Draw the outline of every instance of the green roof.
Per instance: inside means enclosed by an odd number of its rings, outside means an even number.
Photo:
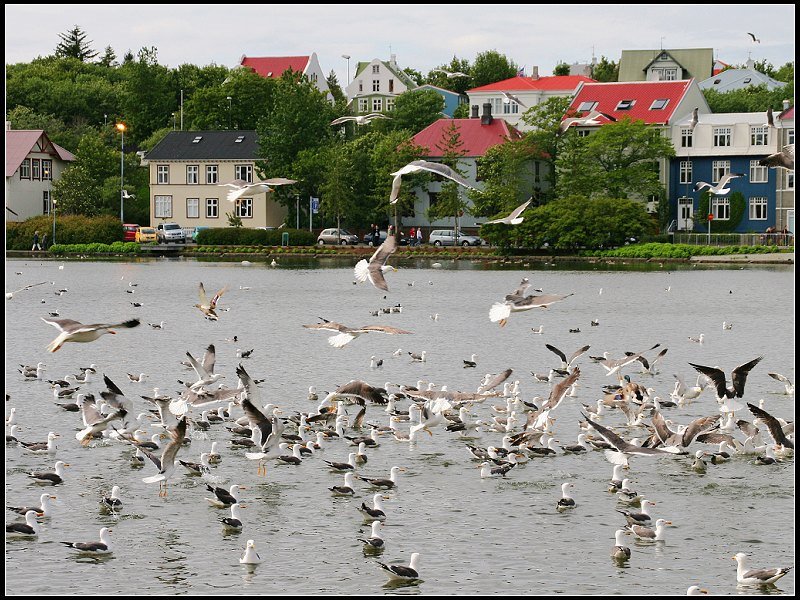
[[[701,48],[697,49],[665,49],[643,50],[623,50],[619,65],[619,72],[618,81],[622,82],[631,81],[646,81],[646,70],[661,53],[665,52],[675,60],[684,70],[682,79],[694,78],[698,80],[706,79],[712,75],[714,60],[712,48]]]

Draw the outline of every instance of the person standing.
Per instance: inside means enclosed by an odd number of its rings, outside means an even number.
[[[414,227],[412,226],[410,230],[409,237],[409,245],[413,247],[416,243],[416,231]]]
[[[421,245],[423,243],[422,240],[423,239],[421,226],[420,228],[419,226],[416,233],[417,245]]]
[[[47,234],[46,232],[42,235],[41,242],[41,249],[43,250],[47,250],[48,245],[47,240]]]
[[[41,250],[40,244],[39,241],[39,233],[37,229],[34,234],[33,240],[32,251],[36,251]]]
[[[375,224],[374,227],[373,243],[375,246],[379,246],[381,242],[380,230],[380,226],[377,224]]]

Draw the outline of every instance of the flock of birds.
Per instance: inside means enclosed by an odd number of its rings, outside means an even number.
[[[186,447],[199,434],[228,430],[231,459],[257,462],[256,476],[264,477],[270,464],[297,466],[317,460],[343,481],[327,489],[335,497],[355,497],[358,480],[372,489],[372,506],[363,501],[360,507],[371,534],[360,539],[366,556],[380,556],[387,545],[381,530],[390,518],[382,500],[402,495],[402,465],[393,466],[386,477],[369,477],[360,472],[370,453],[393,443],[414,445],[442,430],[464,445],[464,454],[475,461],[481,479],[507,478],[530,463],[547,470],[548,460],[558,456],[602,454],[613,470],[607,490],[614,495],[626,523],[614,532],[610,555],[616,564],[631,560],[632,550],[624,541],[628,535],[645,542],[664,542],[672,521],[652,516],[653,494],[635,490],[624,472],[645,461],[694,457],[688,469],[704,473],[709,466],[750,456],[760,465],[776,465],[793,457],[794,425],[751,402],[742,403],[747,378],[763,359],[761,355],[733,369],[729,376],[720,367],[689,363],[698,373],[697,386],[687,386],[677,375],[674,389],[665,400],[639,380],[658,372],[668,350],[657,345],[617,357],[588,355],[589,344],[568,353],[549,343],[544,346],[559,359],[546,376],[533,373],[534,381],[547,383],[550,391],[529,401],[522,398],[520,380],[512,380],[513,369],[486,374],[473,391],[458,391],[430,383],[372,385],[357,378],[324,395],[309,387],[309,411],[296,411],[264,400],[257,381],[239,362],[235,385],[224,385],[225,374],[216,371],[216,347],[209,343],[200,361],[187,351],[185,364],[197,378],[183,382],[178,395],[162,394],[159,388],[135,401],[94,364],[66,380],[46,380],[46,364],[19,365],[22,378],[54,387],[54,398],[65,411],[79,413],[73,445],[117,444],[130,450],[129,464],[152,473],[142,478],[143,485],[159,483],[159,497],[170,499],[168,484],[180,471],[198,477],[209,493],[208,504],[231,512],[220,520],[226,530],[240,532],[249,528],[240,511],[242,484],[220,487],[212,475],[223,455],[217,442],[195,462],[185,459]],[[576,444],[560,444],[555,427],[559,407],[578,396],[581,374],[592,365],[578,363],[586,357],[611,378],[596,403],[584,404]],[[489,308],[489,319],[504,327],[511,314],[566,302],[573,294],[546,294],[524,277],[517,287]],[[68,319],[42,319],[61,331],[46,350],[53,353],[68,342],[89,343],[105,334],[139,326],[139,318],[118,323],[85,325]],[[34,505],[7,506],[25,520],[6,524],[7,537],[35,538],[41,534],[39,520],[53,518],[55,495],[45,492]],[[333,332],[328,343],[340,349],[365,333],[408,335],[413,332],[386,325],[346,326],[320,317],[321,322],[303,328]],[[21,408],[13,407],[7,420],[7,446],[55,459],[60,435],[51,431],[44,442],[20,439]],[[397,247],[389,237],[369,259],[354,267],[356,282],[370,282],[378,291],[388,291],[386,263]],[[771,586],[792,567],[749,569],[745,553],[736,554],[738,585]],[[413,584],[422,580],[419,552],[412,552],[406,565],[375,563],[392,583]],[[110,527],[101,528],[98,540],[61,542],[81,554],[102,555],[114,553]],[[715,396],[704,416],[685,424],[665,416],[668,411],[696,402],[702,394]],[[30,481],[52,487],[74,485],[64,469],[71,466],[57,459],[53,471],[29,472]],[[225,286],[209,301],[201,282],[197,308],[204,319],[219,321]],[[572,481],[561,483],[561,496],[552,498],[554,512],[580,511],[581,499],[571,495]],[[102,509],[118,513],[125,508],[119,486],[98,501]],[[250,538],[238,560],[251,568],[264,561]],[[104,383],[98,394],[77,391],[79,377],[85,386],[94,375]],[[520,221],[527,202],[499,222],[512,225]],[[787,376],[768,373],[786,386],[782,393],[792,397],[795,389]],[[331,458],[344,448],[348,461],[314,459],[326,451]],[[607,420],[615,413],[624,416],[625,426],[612,426]],[[474,352],[462,367],[476,369],[479,357]],[[483,446],[473,443],[484,435],[500,440]],[[425,362],[425,353],[407,353],[412,361]],[[130,383],[140,383],[146,375],[128,373]],[[645,431],[638,439],[629,437],[635,427]],[[705,589],[692,585],[687,594],[703,593]],[[696,444],[713,445],[717,450],[691,448]],[[639,375],[622,373],[639,367]],[[253,351],[237,351],[238,359]],[[741,418],[749,410],[753,421]],[[392,358],[403,356],[399,348]],[[75,404],[63,404],[74,396]]]

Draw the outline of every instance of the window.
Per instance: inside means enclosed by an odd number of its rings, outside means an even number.
[[[652,110],[659,110],[664,109],[667,105],[669,101],[668,99],[657,99],[655,100],[654,100],[650,108]]]
[[[577,110],[581,112],[586,112],[594,110],[599,103],[600,102],[589,100],[591,101],[585,101],[580,104]]]
[[[788,171],[789,170],[785,171],[786,175],[786,182],[785,189],[789,190],[793,190],[794,188],[794,170]]]
[[[715,127],[713,130],[713,145],[716,147],[726,147],[731,146],[731,127]]]
[[[693,145],[693,130],[690,128],[686,128],[681,130],[681,147],[686,148],[691,148]]]
[[[787,144],[794,144],[794,128],[790,128],[786,130],[786,134]]]
[[[363,92],[363,84],[362,80],[359,80],[358,85],[358,90],[359,92]]]
[[[585,130],[576,130],[577,137],[586,137],[590,135],[591,131],[587,129],[583,129]]]
[[[206,198],[206,218],[219,218],[219,198]]]
[[[253,165],[242,164],[244,165],[234,165],[235,175],[235,179],[239,179],[243,180],[248,183],[253,183]]]
[[[51,215],[51,208],[52,208],[50,200],[50,190],[43,190],[43,214],[47,215]]]
[[[387,98],[386,101],[386,111],[390,111],[394,110],[395,106],[395,98]]]
[[[617,105],[615,110],[630,110],[635,104],[635,100],[621,100]]]
[[[363,114],[368,112],[369,102],[368,98],[359,98],[358,107],[358,112]]]
[[[721,83],[721,79],[715,79],[713,83],[715,85],[719,85],[717,84]]]
[[[429,200],[429,207],[434,207],[439,201],[439,193],[435,192],[428,192]]]
[[[686,221],[693,218],[693,198],[683,196],[678,199],[678,216],[681,221]],[[685,225],[682,229],[686,229]]]
[[[730,160],[724,160],[720,161],[712,161],[712,182],[715,183],[719,182],[722,177],[730,172]]]
[[[311,73],[310,76],[310,81],[314,83],[316,83],[318,80],[318,75],[315,73]]]
[[[199,184],[199,165],[187,165],[186,170],[186,184]]]
[[[389,89],[389,93],[394,93],[394,80],[392,79],[390,79],[388,83]]]
[[[32,159],[31,166],[32,164],[31,175],[31,180],[41,180],[41,170],[40,159]]]
[[[253,218],[253,198],[241,198],[236,201],[236,216],[243,218]]]
[[[760,165],[758,160],[750,160],[749,179],[750,183],[766,183],[768,180],[768,167]]]
[[[218,184],[219,180],[218,175],[218,165],[206,165],[206,184]]]
[[[507,101],[502,103],[502,114],[519,114],[519,103],[511,101]]]
[[[186,214],[187,218],[199,218],[199,198],[186,198]]]
[[[383,100],[382,98],[373,98],[372,101],[372,112],[382,112]]]
[[[751,145],[756,146],[764,146],[768,144],[768,126],[751,126],[750,130],[751,136]]]
[[[752,79],[749,77],[745,78],[744,77],[743,82],[744,84],[748,84],[751,83]]]
[[[193,139],[192,143],[197,144],[202,140],[202,136],[197,136]]]
[[[172,218],[172,196],[164,195],[154,195],[155,218]]]
[[[767,197],[751,197],[749,200],[749,220],[767,220]]]
[[[19,171],[20,175],[20,179],[30,179],[30,159],[24,159],[20,165]]]
[[[372,65],[372,73],[375,74],[379,74],[379,66],[381,65]]]
[[[711,212],[714,216],[714,219],[721,220],[730,220],[730,203],[728,198],[724,198],[715,196],[711,200],[711,206],[712,204]]]
[[[157,165],[157,184],[169,184],[169,165]]]
[[[678,77],[676,68],[664,68],[661,72],[659,76],[659,80],[666,81],[675,81]]]
[[[375,92],[379,92],[380,90],[380,80],[373,80],[372,83],[372,91]]]
[[[241,135],[239,136],[237,136],[236,140],[233,142],[238,144],[243,142],[245,138],[245,136]]]
[[[692,177],[692,161],[680,161],[680,184],[688,184],[692,183],[693,178]]]
[[[41,160],[42,170],[42,180],[53,180],[53,173],[52,160],[46,159]]]

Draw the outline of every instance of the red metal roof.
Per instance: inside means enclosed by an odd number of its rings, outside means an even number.
[[[587,83],[596,81],[586,76],[571,76],[557,76],[541,77],[536,79],[529,77],[515,77],[501,81],[468,90],[468,92],[500,91],[526,91],[530,90],[549,91],[555,90],[562,91],[573,91],[579,83]]]
[[[780,113],[779,118],[783,120],[789,120],[794,119],[794,106],[791,106],[791,107],[784,111]]]
[[[302,73],[310,60],[310,56],[270,57],[242,57],[240,65],[249,67],[262,77],[279,78],[283,72],[290,68],[294,71]]]
[[[584,115],[576,109],[585,102],[598,102],[592,109],[611,116],[618,120],[626,116],[634,120],[641,120],[649,124],[664,124],[668,123],[674,111],[686,93],[693,79],[673,81],[590,83],[584,84],[578,92],[570,105],[567,114]],[[635,101],[630,109],[617,109],[621,101]],[[662,109],[650,109],[656,100],[668,100]]]
[[[6,177],[13,176],[24,159],[33,151],[46,153],[65,161],[74,161],[76,157],[65,149],[50,141],[43,130],[6,130]],[[40,148],[35,147],[42,137]]]
[[[481,119],[477,118],[467,119],[446,119],[442,118],[435,122],[415,135],[412,139],[413,143],[426,148],[430,157],[441,157],[443,151],[439,148],[453,123],[458,128],[463,145],[462,150],[466,152],[465,156],[472,157],[479,157],[484,155],[488,149],[496,145],[522,138],[521,132],[502,119],[494,118],[490,125],[481,125]]]

